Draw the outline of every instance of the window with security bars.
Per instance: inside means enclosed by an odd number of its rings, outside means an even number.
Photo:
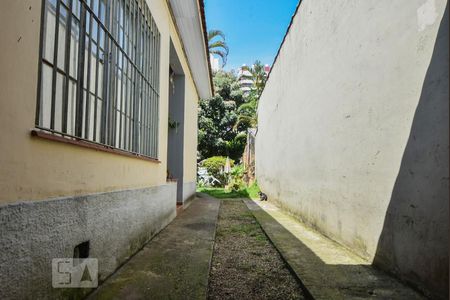
[[[36,115],[36,127],[52,133],[74,139],[80,139],[157,159],[158,145],[159,101],[159,70],[160,34],[148,8],[144,0],[44,0],[42,25],[38,105]]]

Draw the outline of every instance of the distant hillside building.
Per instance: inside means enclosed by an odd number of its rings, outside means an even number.
[[[222,70],[222,66],[220,62],[219,58],[215,57],[211,54],[210,55],[210,60],[211,68],[213,72],[218,72],[216,71]]]
[[[245,64],[243,64],[241,68],[238,69],[238,79],[240,83],[241,89],[244,93],[245,94],[247,94],[252,90],[253,86],[253,80],[252,75],[250,71],[251,68]],[[264,69],[266,76],[267,76],[270,71],[270,67],[267,63],[264,67]]]

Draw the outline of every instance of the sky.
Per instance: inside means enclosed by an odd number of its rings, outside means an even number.
[[[264,64],[272,65],[273,61],[284,36],[293,14],[297,5],[298,0],[205,0],[205,10],[207,27],[208,31],[214,29],[222,30],[226,36],[226,41],[230,49],[227,65],[223,68],[226,70],[236,69],[243,64],[252,65],[254,61],[258,59]]]

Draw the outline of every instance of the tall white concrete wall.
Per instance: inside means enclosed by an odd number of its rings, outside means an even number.
[[[268,196],[308,224],[372,261],[377,265],[425,291],[444,298],[448,296],[448,179],[449,147],[448,112],[448,18],[445,0],[370,0],[364,1],[342,0],[303,0],[300,6],[274,65],[259,105],[259,122],[256,143],[256,168],[258,183]]]

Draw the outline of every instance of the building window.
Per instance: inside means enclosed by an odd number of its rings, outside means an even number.
[[[157,159],[158,145],[159,99],[159,70],[160,34],[145,2],[140,0],[43,0],[44,6],[43,11],[38,102],[36,116],[36,127],[69,138],[81,139]]]

